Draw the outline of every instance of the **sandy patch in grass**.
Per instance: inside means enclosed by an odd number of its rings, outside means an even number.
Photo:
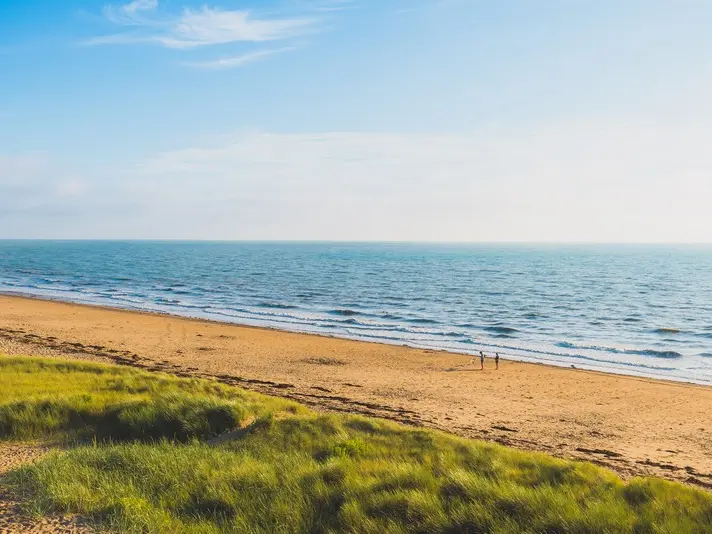
[[[37,460],[50,450],[45,446],[35,445],[0,443],[0,534],[18,534],[22,533],[33,534],[82,534],[95,532],[79,519],[74,517],[60,516],[45,518],[36,518],[30,517],[22,511],[21,505],[16,496],[12,495],[3,482],[4,475],[11,470],[20,466]]]

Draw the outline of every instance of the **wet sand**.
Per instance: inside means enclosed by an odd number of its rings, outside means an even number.
[[[489,358],[484,371],[470,364],[470,356],[235,325],[0,295],[0,353],[60,356],[119,363],[182,375],[213,377],[227,383],[296,400],[320,410],[359,413],[437,429],[526,449],[546,452],[560,457],[584,459],[607,466],[624,476],[653,475],[712,489],[712,388],[701,386],[502,360],[498,372]]]

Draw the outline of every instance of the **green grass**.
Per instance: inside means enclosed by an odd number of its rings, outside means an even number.
[[[67,440],[96,439],[103,441],[153,441],[163,439],[186,441],[196,438],[205,439],[235,428],[250,419],[283,411],[292,413],[305,412],[299,405],[274,398],[270,398],[235,388],[227,387],[211,381],[179,379],[163,375],[150,375],[129,368],[53,360],[22,358],[0,358],[0,439],[42,439]]]
[[[626,484],[614,474],[591,464],[568,461],[361,417],[316,414],[298,405],[206,381],[182,380],[128,369],[17,358],[0,360],[0,390],[10,395],[0,400],[0,437],[15,439],[91,440],[11,473],[10,480],[35,513],[68,512],[91,517],[105,528],[127,532],[250,532],[459,533],[658,532],[671,534],[712,531],[712,494],[656,479],[636,479]],[[204,438],[232,429],[231,439],[210,445]],[[43,415],[48,402],[55,407],[51,419]],[[201,420],[217,412],[216,423]],[[186,419],[179,431],[173,426]]]

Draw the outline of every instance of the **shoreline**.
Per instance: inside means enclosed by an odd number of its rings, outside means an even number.
[[[64,357],[110,362],[185,376],[203,377],[298,401],[317,409],[374,416],[564,457],[586,460],[609,467],[624,476],[653,475],[712,489],[712,388],[703,385],[501,359],[499,372],[488,357],[484,373],[460,354],[252,326],[245,326],[210,320],[20,296],[1,295],[0,300],[0,353]]]
[[[352,336],[314,332],[303,330],[279,328],[275,326],[250,324],[188,315],[128,306],[113,306],[106,304],[83,302],[78,299],[74,300],[37,295],[20,291],[0,291],[0,298],[5,297],[36,300],[42,302],[51,302],[99,309],[109,311],[116,311],[153,316],[164,317],[222,325],[227,325],[276,332],[283,332],[329,339],[337,339],[362,343],[375,344],[396,347],[405,347],[415,350],[424,350],[470,358],[477,357],[477,348],[470,353],[442,348],[425,347],[414,344],[393,342],[383,339],[364,339],[357,336]],[[604,369],[593,365],[581,364],[576,365],[550,360],[531,358],[520,356],[513,358],[504,352],[500,352],[500,359],[530,365],[540,365],[554,368],[575,370],[575,371],[627,377],[634,379],[658,381],[667,383],[712,388],[712,382],[674,377],[658,376],[650,376],[644,373],[633,370],[612,368]],[[494,358],[490,355],[492,351],[484,352],[489,360]]]

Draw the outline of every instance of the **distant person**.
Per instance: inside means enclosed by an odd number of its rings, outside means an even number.
[[[481,370],[484,370],[484,364],[485,356],[483,352],[481,351],[479,351],[480,357]]]
[[[496,370],[498,370],[499,366],[499,360],[500,358],[498,353],[497,352],[495,358]]]

